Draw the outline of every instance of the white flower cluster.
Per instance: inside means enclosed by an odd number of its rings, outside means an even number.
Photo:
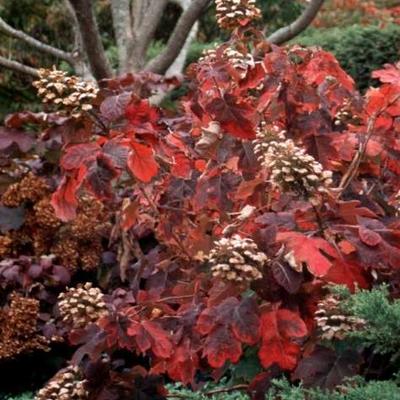
[[[37,90],[39,95],[42,99],[43,103],[49,104],[53,104],[58,107],[61,111],[65,111],[75,118],[80,118],[83,112],[89,111],[93,108],[92,104],[98,93],[98,89],[94,83],[83,80],[75,76],[68,76],[66,72],[58,70],[39,69],[40,79],[34,82],[33,85]]]
[[[216,16],[218,24],[222,29],[232,30],[244,23],[244,22],[259,19],[261,16],[261,11],[256,5],[256,0],[215,0],[216,6]]]
[[[222,54],[222,58],[230,63],[231,66],[238,72],[240,79],[244,79],[247,75],[248,71],[254,68],[255,62],[253,56],[249,53],[243,53],[230,46],[223,50]],[[217,61],[217,49],[207,49],[209,50],[204,50],[202,56],[199,60],[200,64],[202,62],[211,63]]]
[[[337,112],[335,116],[334,124],[337,126],[344,125],[346,125],[350,123],[356,124],[360,122],[360,117],[357,115],[353,114],[352,109],[352,105],[349,99],[345,99],[341,107]]]
[[[88,393],[85,388],[86,380],[82,380],[78,366],[68,366],[68,367],[58,372],[36,395],[35,400],[83,400],[88,398]]]
[[[330,295],[318,303],[318,308],[315,314],[315,319],[319,331],[319,335],[322,339],[329,340],[335,339],[339,340],[343,340],[349,332],[360,330],[365,327],[365,321],[362,319],[357,317],[346,315],[340,307],[340,301],[334,295]]]
[[[395,209],[396,216],[400,216],[400,189],[398,192],[394,194],[393,198],[390,202],[389,204],[393,206]]]
[[[260,129],[255,140],[255,151],[258,157],[263,166],[271,171],[271,181],[273,185],[284,191],[291,191],[310,199],[314,198],[316,194],[326,192],[332,183],[332,172],[323,169],[322,165],[316,161],[314,157],[306,153],[305,149],[299,147],[290,139],[285,139],[285,132],[276,128],[274,129]]]
[[[243,238],[238,235],[234,235],[230,238],[223,238],[215,242],[215,246],[211,251],[208,258],[213,276],[221,278],[225,280],[243,283],[248,283],[262,278],[262,268],[268,260],[268,258],[265,253],[259,251],[255,242],[249,238]]]
[[[65,324],[73,329],[85,328],[89,323],[94,323],[108,312],[104,300],[104,296],[100,289],[92,287],[92,283],[85,283],[84,285],[69,289],[65,292],[59,295],[59,299],[58,306],[62,320]]]

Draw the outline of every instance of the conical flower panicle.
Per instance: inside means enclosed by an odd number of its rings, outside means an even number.
[[[262,268],[268,262],[268,257],[264,253],[259,251],[255,242],[249,238],[243,238],[238,235],[228,238],[223,238],[215,242],[215,246],[211,251],[208,257],[209,262],[213,276],[229,281],[241,283],[248,283],[262,278]]]
[[[215,0],[216,8],[216,16],[218,24],[221,29],[232,30],[240,26],[245,25],[254,20],[261,18],[261,11],[256,5],[256,0]]]
[[[84,380],[78,366],[69,366],[61,370],[35,395],[35,400],[84,400],[88,398],[88,392],[85,387],[86,385],[86,380]]]
[[[42,99],[43,103],[47,104],[51,104],[55,106],[61,111],[65,111],[74,118],[80,118],[83,112],[89,111],[93,108],[92,104],[98,93],[98,89],[94,83],[83,80],[75,76],[69,76],[66,72],[58,70],[40,69],[39,71],[40,79],[34,82],[33,85],[37,90],[39,95]]]
[[[305,149],[299,147],[290,139],[285,139],[285,132],[276,128],[271,130],[260,129],[255,140],[255,151],[262,166],[271,171],[270,179],[273,185],[285,192],[294,192],[308,199],[312,199],[319,193],[327,192],[332,183],[332,172],[323,169],[323,166],[312,156],[306,153]]]
[[[255,62],[253,56],[249,53],[242,52],[236,49],[232,46],[228,46],[222,50],[220,55],[223,60],[229,63],[230,66],[237,72],[240,79],[244,79],[247,75],[250,70],[254,68]],[[218,49],[208,49],[203,51],[202,55],[198,61],[199,64],[204,63],[215,63],[218,59]]]
[[[73,329],[85,328],[89,324],[94,323],[108,312],[104,300],[104,296],[99,288],[94,288],[91,283],[86,283],[75,288],[71,288],[59,295],[58,307],[62,321],[65,325]]]
[[[321,339],[328,340],[341,340],[345,339],[348,333],[362,329],[365,325],[365,321],[360,318],[346,314],[341,307],[341,303],[339,299],[333,295],[330,295],[318,303],[318,308],[315,314],[315,319]]]

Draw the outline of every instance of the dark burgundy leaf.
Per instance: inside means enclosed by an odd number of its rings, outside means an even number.
[[[322,347],[318,347],[308,356],[300,361],[293,375],[293,379],[300,379],[306,387],[318,387],[328,389],[332,389],[343,382],[347,378],[351,377],[357,374],[360,364],[360,358],[358,354],[350,349],[340,355],[333,350]]]
[[[111,160],[115,168],[122,169],[126,167],[129,152],[129,148],[123,145],[116,140],[110,140],[103,146],[102,150],[105,155]]]
[[[125,115],[125,110],[131,99],[132,94],[129,92],[123,92],[123,93],[113,96],[108,97],[101,103],[100,107],[100,111],[103,117],[109,122],[113,122],[117,120]]]
[[[86,144],[80,144],[69,147],[66,152],[61,161],[62,167],[66,170],[70,170],[74,169],[79,168],[82,164],[95,159],[97,155],[101,148],[95,143],[88,143]]]
[[[253,345],[259,340],[260,334],[260,319],[258,313],[258,306],[256,300],[252,297],[248,297],[241,301],[241,303],[234,309],[232,317],[232,329],[235,335],[241,342],[246,344]]]
[[[229,94],[225,94],[224,98],[217,98],[211,101],[206,107],[206,111],[211,115],[213,119],[219,122],[226,133],[244,139],[255,139],[255,109],[243,101],[239,101],[233,96]]]
[[[272,263],[271,267],[273,275],[277,283],[281,286],[288,292],[292,294],[296,293],[299,289],[304,279],[303,274],[296,271],[285,262],[279,261],[275,261],[277,262]]]
[[[14,144],[17,145],[21,152],[28,152],[33,146],[35,142],[34,138],[27,133],[14,129],[7,129],[3,127],[0,127],[0,150],[5,150]]]
[[[97,198],[102,199],[108,199],[112,197],[112,188],[111,186],[112,180],[118,176],[118,173],[115,169],[110,159],[105,156],[100,154],[94,162],[90,166],[87,173],[86,182],[90,189]]]

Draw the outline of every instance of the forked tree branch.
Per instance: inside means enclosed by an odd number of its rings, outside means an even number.
[[[310,0],[308,5],[300,16],[291,24],[286,26],[279,29],[268,37],[268,41],[274,44],[278,45],[283,43],[293,38],[299,34],[307,28],[312,22],[315,18],[323,4],[325,0]]]
[[[7,23],[0,17],[0,31],[13,38],[21,40],[42,52],[44,52],[61,59],[66,61],[72,65],[73,60],[72,55],[69,53],[44,43],[34,38],[28,34],[22,31],[15,29]]]
[[[147,5],[145,13],[145,18],[137,24],[135,24],[135,28],[139,30],[136,36],[138,50],[139,50],[138,54],[145,56],[146,51],[152,39],[161,19],[166,6],[167,6],[168,0],[151,0]]]
[[[111,0],[111,8],[114,32],[118,53],[119,69],[119,73],[127,72],[130,54],[129,49],[133,42],[133,30],[131,13],[130,0]]]
[[[195,23],[202,13],[205,8],[212,0],[192,0],[192,4],[183,12],[176,25],[175,28],[168,41],[165,49],[156,57],[149,62],[145,68],[147,70],[160,74],[164,74],[172,64],[180,52],[185,43],[190,31]]]
[[[39,78],[39,74],[37,69],[28,66],[23,64],[16,61],[10,60],[4,57],[0,56],[0,66],[1,66],[10,70],[29,75],[35,78]]]
[[[93,8],[92,0],[69,0],[69,1],[75,12],[86,54],[93,74],[96,79],[102,79],[112,77],[112,71],[105,53],[97,23],[96,17]]]

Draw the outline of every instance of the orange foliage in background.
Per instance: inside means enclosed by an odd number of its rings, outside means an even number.
[[[400,1],[396,0],[329,0],[325,5],[313,24],[317,28],[325,28],[350,25],[357,23],[366,25],[379,23],[377,24],[385,25],[389,23],[393,23],[400,24]]]

